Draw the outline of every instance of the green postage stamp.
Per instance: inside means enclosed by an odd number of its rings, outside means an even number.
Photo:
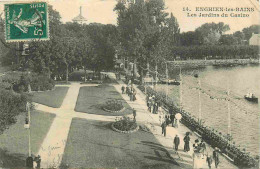
[[[46,2],[36,2],[32,3],[27,3],[5,4],[5,29],[6,41],[9,42],[18,42],[22,41],[39,40],[48,40],[49,38],[48,11],[48,7]]]

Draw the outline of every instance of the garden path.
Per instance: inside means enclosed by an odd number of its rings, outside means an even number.
[[[78,95],[80,87],[85,86],[98,86],[96,85],[82,85],[78,83],[72,83],[69,87],[69,89],[66,95],[60,108],[54,108],[43,105],[34,102],[36,109],[42,111],[51,113],[56,114],[56,116],[44,140],[38,153],[41,157],[42,161],[41,162],[41,168],[58,168],[62,159],[62,156],[64,152],[69,131],[72,119],[72,118],[76,117],[81,118],[98,120],[105,121],[115,121],[115,116],[105,116],[75,112],[74,109],[76,105]]]
[[[200,138],[193,133],[194,134],[192,134],[190,143],[190,147],[191,151],[187,152],[189,153],[183,151],[184,145],[183,139],[185,135],[186,132],[190,132],[192,133],[187,127],[180,123],[179,128],[171,127],[170,124],[167,128],[167,134],[165,138],[161,133],[162,130],[159,123],[159,115],[150,113],[147,109],[146,102],[146,96],[143,92],[138,89],[136,85],[134,85],[135,90],[136,88],[137,94],[136,96],[137,100],[135,101],[130,101],[129,97],[125,94],[121,94],[122,96],[129,105],[137,111],[137,113],[136,118],[138,123],[142,123],[146,125],[154,135],[157,139],[169,152],[174,160],[181,165],[182,164],[187,164],[191,166],[192,169],[193,161],[193,157],[192,159],[193,152],[192,154],[193,150],[192,144],[196,141],[195,140]],[[234,168],[238,168],[230,162],[228,160],[221,156],[220,158],[220,162],[221,162],[218,167],[219,168],[227,168],[231,169]],[[179,150],[177,154],[173,149],[174,145],[173,144],[173,140],[176,135],[176,134],[180,137],[180,141]],[[118,81],[120,85],[113,85],[120,94],[122,85],[126,85],[121,81]],[[208,166],[206,162],[206,157],[201,161],[202,165],[202,168],[208,168]],[[208,145],[207,146],[207,152],[212,156],[213,149]],[[215,168],[214,164],[212,164],[211,168]]]
[[[42,160],[41,165],[42,168],[50,168],[54,167],[58,168],[62,159],[62,156],[64,152],[69,131],[72,119],[75,117],[103,121],[114,121],[117,116],[106,116],[91,114],[76,112],[74,110],[76,103],[80,87],[85,86],[94,86],[92,85],[82,84],[76,83],[72,83],[69,85],[65,85],[70,87],[66,95],[60,108],[53,108],[39,104],[35,103],[35,108],[42,111],[57,114],[47,134],[37,155],[41,155]],[[133,102],[130,101],[128,96],[124,94],[122,96],[129,105],[137,110],[137,122],[144,124],[148,127],[160,143],[168,150],[171,155],[180,165],[183,164],[192,166],[192,157],[191,159],[192,145],[191,147],[191,151],[188,153],[183,152],[182,148],[184,146],[182,141],[185,133],[189,131],[186,127],[181,124],[178,129],[171,127],[167,127],[167,137],[163,137],[161,133],[161,128],[159,125],[159,118],[157,114],[153,114],[147,111],[145,99],[145,95],[135,86],[137,90],[137,101]],[[181,140],[179,153],[177,155],[173,150],[173,139],[177,133]],[[236,168],[230,163],[221,161],[220,168]],[[121,80],[118,85],[113,85],[120,94],[121,92],[121,87],[123,83]],[[191,138],[191,142],[192,144],[197,137],[193,135]],[[109,73],[109,77],[115,78],[114,74]],[[202,164],[207,169],[206,163]]]

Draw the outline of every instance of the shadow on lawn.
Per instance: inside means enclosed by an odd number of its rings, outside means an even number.
[[[143,157],[151,160],[154,160],[168,163],[173,164],[177,166],[181,166],[175,161],[175,159],[171,157],[170,153],[160,144],[152,142],[146,141],[141,141],[140,145],[141,144],[148,146],[152,149],[153,149],[156,156],[157,157],[153,156],[145,156]],[[166,158],[165,156],[166,154]]]
[[[113,123],[107,123],[105,124],[91,124],[94,126],[98,128],[98,129],[107,130],[111,130],[111,124]]]
[[[12,153],[14,154],[9,154],[7,150],[1,149],[0,150],[0,168],[21,168],[25,167],[25,160],[26,158],[24,154]]]

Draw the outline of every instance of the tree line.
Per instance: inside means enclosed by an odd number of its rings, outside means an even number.
[[[232,34],[226,34],[230,29],[229,25],[222,22],[216,23],[205,23],[193,31],[185,32],[181,33],[177,19],[170,13],[165,12],[166,7],[163,0],[150,0],[146,1],[140,0],[131,1],[127,0],[119,0],[114,9],[118,16],[116,26],[110,24],[106,25],[95,23],[81,25],[76,23],[69,22],[64,24],[61,22],[59,13],[49,6],[50,24],[50,34],[51,36],[49,41],[33,41],[29,43],[29,51],[28,55],[23,56],[16,49],[16,44],[5,44],[3,40],[4,38],[4,31],[3,20],[1,20],[0,35],[1,42],[0,46],[1,64],[12,66],[16,70],[30,70],[38,73],[45,74],[49,77],[53,77],[58,76],[68,80],[68,75],[76,69],[81,68],[85,70],[92,70],[95,72],[99,72],[103,70],[113,70],[115,65],[115,54],[126,58],[137,65],[140,75],[144,74],[148,63],[154,67],[167,60],[182,59],[191,59],[218,58],[222,59],[227,58],[235,58],[258,57],[257,47],[247,45],[252,33],[259,33],[260,25],[254,25]]]
[[[21,55],[22,43],[20,43],[20,48],[17,53],[16,44],[7,44],[0,46],[6,50],[6,53],[1,53],[2,57],[1,60],[2,64],[11,66],[15,69],[24,70],[30,70],[41,74],[45,74],[49,77],[57,76],[62,78],[68,80],[68,76],[74,69],[82,68],[99,72],[103,70],[112,70],[114,67],[115,48],[117,36],[117,30],[115,25],[108,24],[106,25],[95,23],[81,25],[77,23],[72,23],[70,22],[63,24],[60,19],[61,19],[60,15],[57,11],[53,10],[52,6],[49,6],[50,41],[41,41],[37,40],[29,42],[29,46],[28,55]],[[3,34],[2,30],[0,34]]]
[[[179,25],[177,20],[172,13],[170,14],[165,11],[165,5],[163,0],[147,0],[149,1],[139,0],[132,1],[126,0],[119,0],[114,9],[118,13],[117,26],[119,37],[119,42],[117,46],[117,53],[129,61],[136,64],[141,78],[146,72],[148,63],[154,68],[157,66],[161,66],[166,61],[172,61],[175,59],[202,59],[206,58],[213,59],[240,58],[247,58],[251,57],[258,58],[258,46],[249,46],[248,42],[252,35],[252,33],[259,33],[260,25],[253,25],[240,31],[237,31],[232,34],[226,34],[230,29],[229,25],[222,22],[216,23],[205,23],[193,31],[185,32],[181,33]]]

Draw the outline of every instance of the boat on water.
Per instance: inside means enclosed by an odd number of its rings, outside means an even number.
[[[245,98],[245,99],[251,102],[258,103],[258,99],[254,94],[250,93],[249,93],[243,97]]]
[[[163,84],[167,84],[168,83],[170,85],[180,85],[180,82],[175,79],[167,79],[169,80],[165,79],[161,79],[160,82]]]

